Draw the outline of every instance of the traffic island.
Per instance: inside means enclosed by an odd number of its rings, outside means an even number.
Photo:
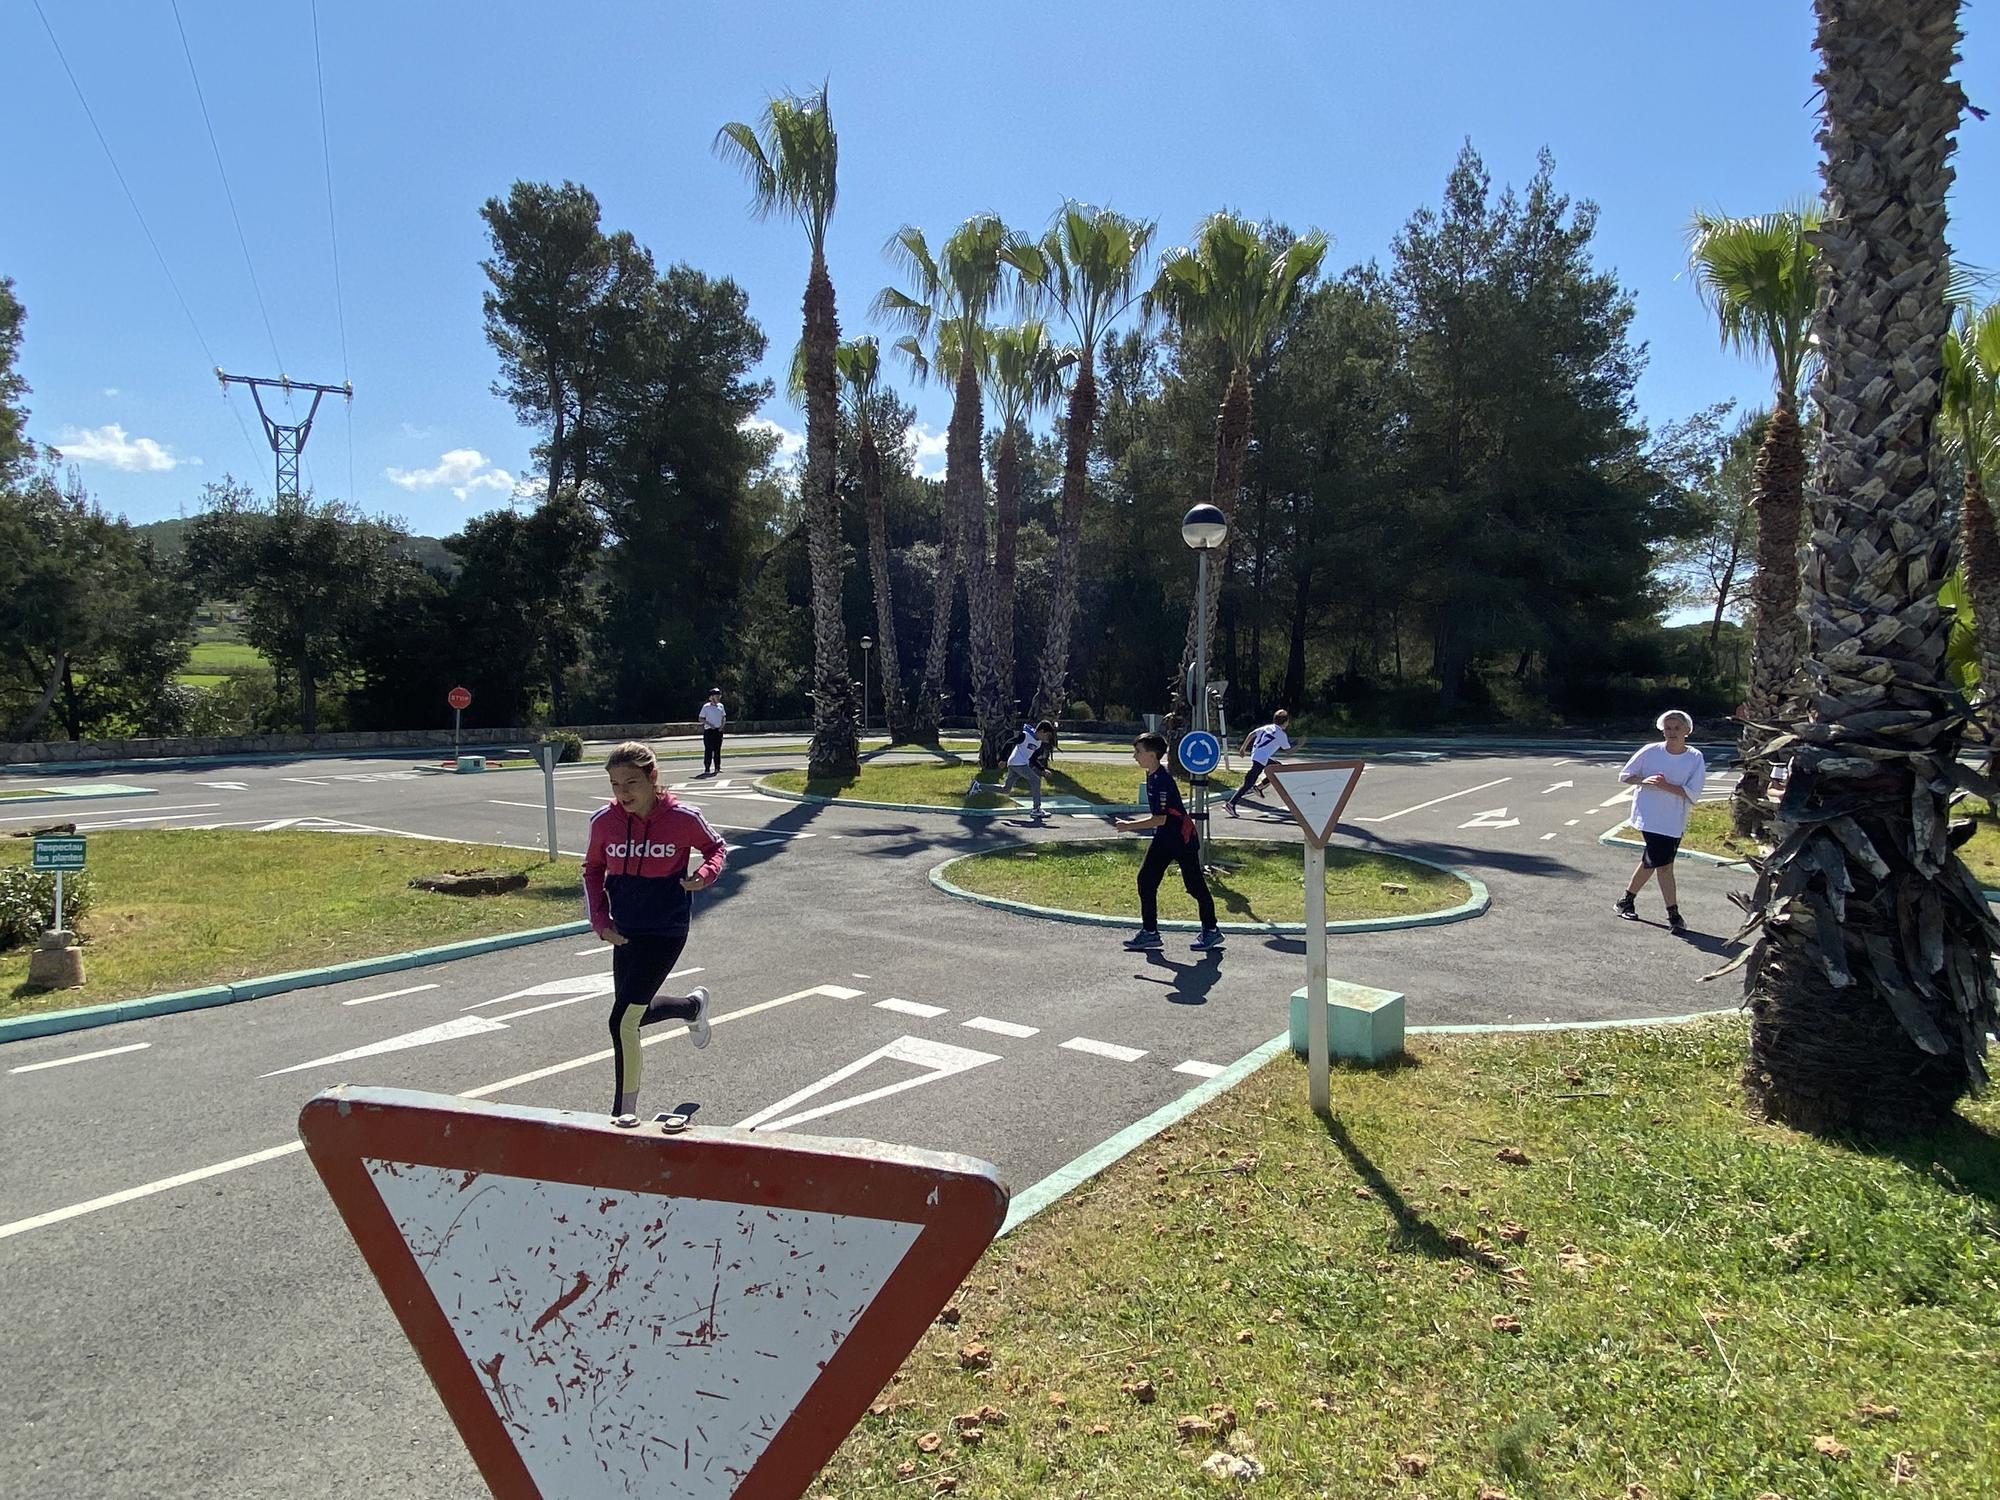
[[[946,895],[1018,914],[1068,922],[1127,927],[1138,923],[1136,877],[1146,849],[1146,840],[1128,837],[1013,845],[949,859],[929,872],[932,885]],[[1326,930],[1330,933],[1377,931],[1454,922],[1483,914],[1491,902],[1485,885],[1470,875],[1409,856],[1335,846],[1326,849]],[[1225,933],[1297,934],[1305,930],[1298,846],[1290,841],[1213,839],[1205,845],[1208,880]],[[1160,889],[1161,928],[1198,931],[1194,904],[1174,878]]]

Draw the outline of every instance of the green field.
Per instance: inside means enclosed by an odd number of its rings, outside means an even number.
[[[1347,1500],[1756,1500],[1839,1500],[1908,1495],[1933,1500],[1992,1500],[2000,1457],[2000,1098],[1989,1096],[1944,1128],[1871,1152],[1747,1121],[1738,1094],[1747,1027],[1736,1018],[1677,1027],[1496,1038],[1415,1038],[1406,1066],[1334,1073],[1331,1120],[1310,1113],[1304,1067],[1285,1055],[995,1245],[823,1473],[816,1495],[958,1495],[990,1500],[1151,1500],[1231,1494]],[[1263,1475],[1246,1484],[1209,1478],[1202,1464],[1254,1460]]]
[[[1145,835],[1056,842],[979,854],[951,863],[944,877],[968,891],[1067,910],[1138,918],[1136,875],[1148,843]],[[1390,855],[1335,847],[1326,852],[1327,921],[1421,914],[1457,906],[1472,895],[1466,882],[1450,873]],[[1304,919],[1303,858],[1300,846],[1289,841],[1211,839],[1204,849],[1210,887],[1222,922],[1300,922]],[[1160,915],[1167,920],[1195,920],[1197,913],[1175,870],[1170,870],[1160,892]],[[1407,891],[1385,890],[1385,885],[1406,885]]]
[[[550,863],[525,850],[333,834],[137,830],[93,833],[88,840],[88,871],[97,892],[97,906],[81,923],[88,983],[80,989],[37,993],[26,988],[27,949],[0,953],[0,1017],[121,999],[349,960],[577,919],[584,914],[579,869],[574,859]],[[523,892],[467,899],[412,890],[406,883],[414,875],[475,866],[527,870],[531,883]],[[0,843],[0,863],[25,863],[31,853],[26,840]]]
[[[968,798],[965,792],[978,761],[949,755],[925,763],[864,764],[856,776],[843,780],[808,779],[806,770],[783,770],[764,779],[781,790],[860,800],[919,804],[947,809],[1005,808],[1029,798],[1025,790],[1005,799],[989,789]],[[1102,805],[1130,805],[1139,801],[1143,775],[1134,763],[1059,759],[1044,785],[1044,798],[1067,796]],[[1226,796],[1235,786],[1237,777],[1219,774],[1211,779],[1211,791]],[[994,772],[986,780],[995,787],[1000,783],[1002,773]]]

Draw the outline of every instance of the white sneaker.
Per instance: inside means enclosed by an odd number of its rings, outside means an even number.
[[[711,1003],[710,991],[704,986],[697,986],[691,992],[691,997],[696,1001],[697,1009],[695,1015],[688,1024],[690,1039],[696,1049],[706,1048],[711,1041],[712,1029],[709,1014]]]

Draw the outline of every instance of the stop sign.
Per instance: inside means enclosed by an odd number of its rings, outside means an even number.
[[[470,706],[472,699],[471,692],[462,686],[456,686],[448,693],[448,703],[453,709],[461,711]]]

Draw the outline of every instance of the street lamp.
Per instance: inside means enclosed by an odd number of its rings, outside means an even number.
[[[865,738],[868,728],[868,694],[869,660],[874,642],[871,637],[865,635],[860,638],[860,645],[864,655],[864,676],[862,682],[862,733]]]
[[[1210,503],[1194,505],[1184,516],[1181,532],[1185,544],[1197,552],[1198,559],[1195,679],[1191,695],[1195,729],[1206,731],[1208,727],[1208,697],[1206,677],[1206,653],[1208,630],[1208,592],[1209,552],[1224,545],[1228,532],[1227,518],[1219,508]],[[1195,805],[1194,816],[1205,837],[1207,829],[1207,775],[1199,774],[1194,777]]]

